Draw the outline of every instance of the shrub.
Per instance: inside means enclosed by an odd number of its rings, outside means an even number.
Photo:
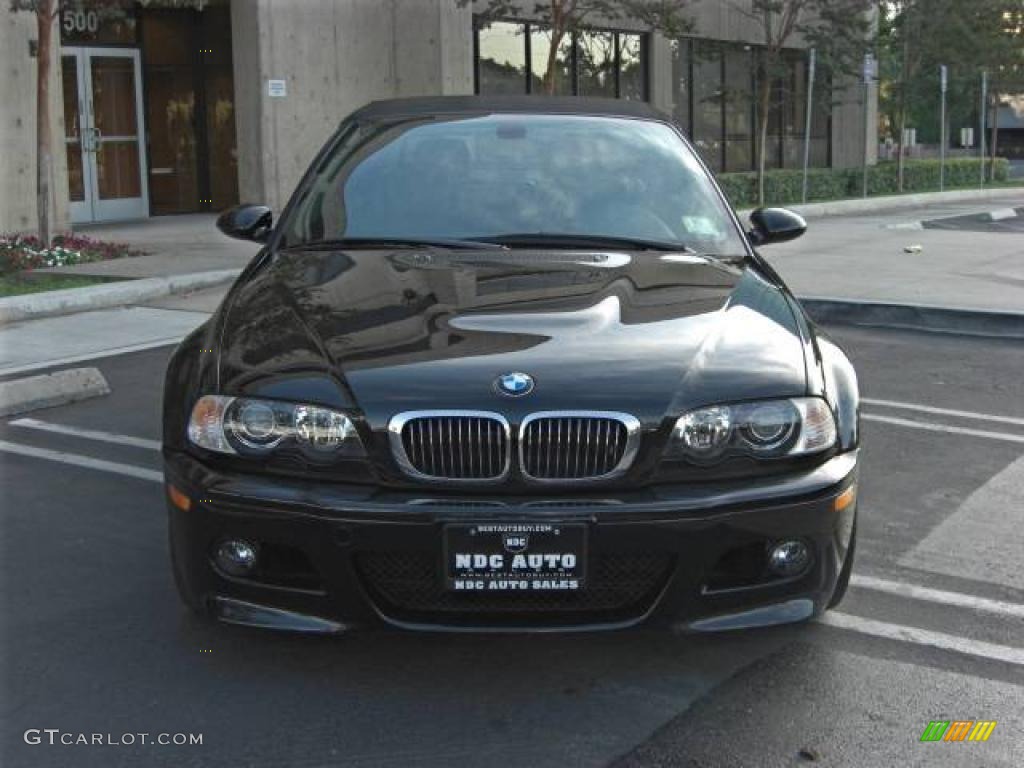
[[[0,276],[33,269],[66,266],[142,254],[125,244],[100,241],[70,233],[56,236],[51,246],[47,249],[37,237],[30,235],[0,235]]]
[[[832,200],[860,196],[863,182],[862,168],[837,169],[823,168],[811,168],[808,172],[808,201]],[[777,169],[767,171],[765,177],[765,199],[767,205],[787,205],[800,203],[802,198],[802,170]],[[936,159],[920,160],[906,160],[904,170],[904,192],[918,192],[939,191],[940,161]],[[752,172],[720,174],[717,178],[726,195],[736,208],[751,207],[757,205],[757,174]],[[945,188],[977,186],[979,180],[979,158],[950,158],[946,160]],[[886,195],[897,194],[898,170],[895,161],[883,161],[868,169],[868,195]],[[1002,183],[1008,179],[1009,163],[1004,157],[995,160],[995,180]]]

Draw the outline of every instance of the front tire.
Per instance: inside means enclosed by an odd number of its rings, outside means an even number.
[[[832,596],[825,610],[829,610],[838,606],[845,596],[850,582],[856,546],[857,530],[856,522],[855,520],[851,533],[850,542],[843,565]]]

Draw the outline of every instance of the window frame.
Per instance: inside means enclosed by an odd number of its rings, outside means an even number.
[[[570,80],[572,96],[579,96],[579,32],[592,32],[613,35],[614,57],[614,99],[622,99],[622,35],[639,37],[640,47],[640,65],[643,76],[642,80],[641,99],[648,103],[650,99],[650,32],[643,31],[597,27],[584,27],[569,33],[570,45]],[[546,29],[548,25],[535,21],[510,18],[483,19],[474,16],[473,25],[473,62],[474,94],[481,95],[481,54],[480,35],[486,26],[493,23],[501,23],[519,25],[524,41],[523,51],[525,58],[523,93],[529,95],[533,93],[532,74],[532,35],[534,31]]]

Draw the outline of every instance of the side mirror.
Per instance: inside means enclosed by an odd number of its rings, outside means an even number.
[[[807,228],[806,222],[799,214],[784,208],[758,208],[750,214],[750,221],[753,229],[747,234],[755,245],[763,245],[788,241],[803,235]]]
[[[237,239],[259,242],[266,242],[272,229],[272,210],[267,206],[251,204],[241,204],[225,211],[218,216],[216,224],[218,229],[227,236]]]

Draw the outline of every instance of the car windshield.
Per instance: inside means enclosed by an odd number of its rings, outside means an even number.
[[[703,168],[672,127],[657,122],[613,117],[513,114],[413,120],[350,126],[323,162],[311,184],[305,187],[284,228],[283,246],[292,246],[350,239],[492,240],[514,247],[587,247],[589,237],[598,248],[600,238],[641,241],[689,248],[703,254],[733,256],[745,253],[740,234]]]

